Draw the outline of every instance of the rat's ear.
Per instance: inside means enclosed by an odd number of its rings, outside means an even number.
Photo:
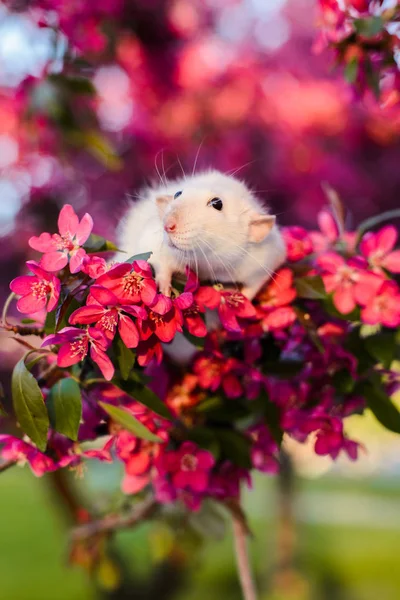
[[[249,241],[256,243],[262,242],[268,235],[275,224],[276,220],[275,215],[269,215],[253,213],[251,216],[249,224]]]
[[[156,198],[156,202],[158,209],[159,213],[162,217],[164,215],[167,204],[171,201],[172,201],[173,197],[172,195],[161,195],[163,196],[159,196]]]

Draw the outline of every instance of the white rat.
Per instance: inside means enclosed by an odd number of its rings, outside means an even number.
[[[211,170],[174,181],[169,181],[157,188],[148,188],[143,191],[138,202],[131,207],[121,225],[119,238],[119,247],[130,255],[134,255],[151,251],[150,262],[155,270],[157,282],[162,293],[169,295],[171,291],[171,279],[174,274],[183,274],[187,264],[203,280],[225,283],[242,284],[242,293],[252,300],[263,285],[284,261],[286,256],[285,245],[276,223],[276,217],[268,213],[253,193],[242,181],[215,170]]]

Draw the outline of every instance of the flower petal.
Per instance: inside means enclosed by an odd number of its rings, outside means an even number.
[[[391,251],[395,245],[397,240],[398,234],[396,228],[392,225],[388,225],[379,230],[376,234],[376,249],[385,254]]]
[[[119,304],[119,301],[116,295],[110,290],[102,286],[98,285],[92,285],[90,288],[90,293],[93,298],[103,306],[115,306]]]
[[[104,351],[94,344],[91,344],[90,355],[92,359],[98,366],[105,379],[109,382],[112,378],[115,370],[113,365],[110,359]]]
[[[354,299],[353,294],[351,289],[347,287],[339,287],[334,294],[333,298],[333,302],[336,308],[339,312],[343,314],[347,314],[351,312],[355,308],[356,304]]]
[[[86,257],[86,253],[84,249],[80,248],[72,254],[70,260],[70,270],[72,274],[74,274],[80,271],[82,267]]]
[[[70,315],[69,319],[69,323],[73,324],[90,324],[99,320],[103,316],[105,311],[103,307],[97,307],[97,305],[92,306],[87,306],[81,307],[77,309]]]
[[[63,236],[73,237],[77,230],[79,224],[79,220],[72,206],[66,203],[61,210],[58,219],[58,226],[60,234]]]
[[[10,287],[11,291],[18,295],[24,296],[31,293],[31,288],[34,283],[38,282],[38,278],[35,276],[31,276],[25,275],[27,276],[20,276],[12,280],[9,287]]]
[[[58,271],[64,268],[68,263],[68,256],[64,252],[56,251],[52,251],[47,253],[43,255],[40,261],[40,266],[47,271],[54,272]]]
[[[392,273],[400,273],[400,250],[396,250],[387,255],[382,262],[382,266]]]
[[[76,230],[75,237],[76,243],[80,246],[86,242],[90,235],[93,228],[93,220],[91,216],[87,213],[85,213],[78,226]]]
[[[122,340],[127,348],[134,348],[138,346],[139,340],[139,334],[137,329],[135,325],[132,320],[128,317],[120,313],[119,318],[118,330]]]
[[[33,236],[29,239],[28,243],[31,248],[40,252],[50,252],[54,251],[58,249],[58,244],[56,239],[54,239],[52,235],[48,233],[43,233],[39,236]]]
[[[18,300],[17,307],[18,311],[22,313],[27,314],[38,312],[44,308],[48,302],[46,297],[37,298],[32,295],[26,295]]]

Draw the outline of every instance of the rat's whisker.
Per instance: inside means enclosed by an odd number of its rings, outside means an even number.
[[[205,136],[200,143],[196,154],[194,163],[192,171],[192,178],[194,175],[197,164],[198,159],[199,157],[200,151],[204,142],[206,138],[206,136]]]
[[[272,271],[266,267],[254,257],[251,253],[247,251],[244,247],[234,243],[232,240],[222,236],[218,236],[214,234],[215,237],[217,237],[223,241],[233,245],[249,256],[255,263],[259,265],[262,270],[277,284],[277,280],[273,276],[276,275],[276,271]]]
[[[233,176],[236,174],[241,170],[250,165],[260,160],[261,159],[254,159],[246,163],[234,170],[231,170],[224,173],[227,175]]]
[[[221,259],[219,255],[215,252],[211,245],[204,239],[202,239],[202,241],[211,251],[214,255],[219,261],[229,277],[230,277],[236,289],[238,289],[238,286],[234,272],[234,270],[231,264],[228,267],[228,264]]]
[[[180,159],[178,155],[177,156],[177,160],[182,172],[184,179],[184,180],[188,179],[186,177],[186,174],[184,170]]]
[[[204,251],[200,245],[196,242],[196,247],[200,250],[203,255],[205,260],[208,265],[209,269],[209,271],[213,279],[214,283],[218,283],[218,279],[217,278],[214,270]]]
[[[162,186],[166,187],[166,181],[164,181],[159,170],[157,162],[159,156],[161,152],[163,152],[164,149],[160,149],[155,156],[155,168],[161,182]]]

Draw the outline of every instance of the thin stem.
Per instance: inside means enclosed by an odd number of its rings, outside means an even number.
[[[45,334],[45,330],[42,328],[32,327],[28,327],[17,325],[12,325],[3,321],[0,326],[0,327],[7,331],[10,331],[14,333],[22,336],[35,335],[42,336]]]
[[[233,531],[235,544],[237,567],[243,595],[243,600],[257,600],[257,593],[252,573],[249,557],[247,543],[247,534],[246,525],[240,517],[232,512],[233,522]]]
[[[152,516],[157,508],[157,503],[151,495],[139,504],[134,506],[131,512],[126,515],[117,514],[113,515],[109,515],[101,519],[90,522],[74,528],[71,534],[71,538],[75,541],[92,537],[100,533],[105,533],[133,527]]]
[[[4,305],[2,313],[2,322],[3,326],[7,326],[7,314],[9,307],[16,296],[15,292],[11,292],[11,293],[8,297]]]

